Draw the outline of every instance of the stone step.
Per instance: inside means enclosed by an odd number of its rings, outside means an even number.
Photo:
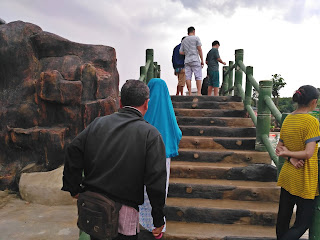
[[[165,232],[164,239],[167,240],[191,240],[189,239],[196,240],[276,240],[275,227],[271,226],[244,225],[230,224],[219,224],[199,223],[195,223],[191,222],[189,223],[172,221],[167,221],[167,231]]]
[[[188,109],[180,108],[176,108],[174,109],[176,116],[181,117],[179,116],[186,117],[244,117],[246,116],[246,112],[243,110],[238,110],[218,109]]]
[[[197,223],[189,222],[191,223],[171,221],[167,221],[167,230],[164,235],[164,240],[191,240],[189,239],[196,240],[276,240],[276,232],[275,227],[271,226],[243,225],[233,224],[217,224],[201,223]],[[303,240],[308,239],[306,234],[300,239]]]
[[[252,118],[247,118],[227,117],[185,117],[179,116],[178,115],[177,120],[179,126],[183,125],[187,125],[208,126],[214,126],[233,127],[254,127],[254,125],[251,119]]]
[[[277,187],[275,182],[265,182],[243,181],[230,180],[216,179],[206,179],[184,178],[173,178],[171,175],[170,180],[168,196],[171,197],[194,198],[213,199],[222,199],[244,201],[259,201],[278,202],[280,194],[280,187]]]
[[[261,163],[270,164],[271,160],[269,154],[266,152],[250,151],[232,150],[228,150],[222,149],[224,150],[198,149],[190,149],[180,148],[178,156],[171,159],[173,161],[178,161],[211,162],[235,163],[248,163],[246,164]]]
[[[240,180],[252,181],[271,182],[275,182],[277,179],[277,168],[269,164],[249,164],[251,165],[243,164],[218,163],[198,162],[188,162],[176,161],[171,163],[170,176],[174,178],[187,178],[210,179],[217,179]]]
[[[255,148],[255,138],[251,137],[234,137],[230,138],[226,137],[211,137],[191,136],[182,136],[182,138],[179,145],[179,148],[183,148],[204,149],[223,149],[244,150],[254,150]]]
[[[172,103],[174,108],[194,109],[219,109],[238,110],[243,110],[244,108],[244,104],[241,102],[212,102],[207,101],[203,102],[174,102]]]
[[[276,222],[278,207],[278,203],[269,202],[247,201],[241,201],[222,199],[224,200],[216,199],[196,199],[174,198],[169,197],[166,201],[166,218],[170,221],[196,222],[207,223],[230,224],[262,225],[265,226],[274,226]]]
[[[229,128],[231,127],[210,126],[190,126],[180,125],[180,128],[184,136],[212,136],[233,137],[255,137],[256,135],[256,128],[254,127],[246,127],[239,128],[241,127],[237,127]]]
[[[203,102],[207,101],[222,102],[242,102],[241,97],[235,96],[171,96],[172,103],[173,102]]]

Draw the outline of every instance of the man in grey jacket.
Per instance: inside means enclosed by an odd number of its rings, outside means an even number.
[[[77,198],[78,194],[84,191],[90,191],[99,193],[123,205],[119,213],[119,224],[117,240],[133,240],[137,239],[139,220],[138,206],[144,202],[144,186],[145,184],[152,208],[152,215],[155,228],[152,233],[157,237],[162,231],[164,223],[164,215],[163,210],[165,202],[166,176],[166,159],[164,143],[160,134],[157,129],[145,121],[143,117],[148,108],[149,94],[149,88],[143,82],[136,80],[128,80],[121,89],[121,100],[119,112],[106,116],[97,118],[73,140],[66,150],[66,154],[62,190],[68,191],[73,196]],[[81,177],[84,170],[84,178]]]

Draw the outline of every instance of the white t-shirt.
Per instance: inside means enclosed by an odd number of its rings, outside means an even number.
[[[185,54],[185,63],[198,62],[200,62],[199,57],[199,55],[197,47],[202,45],[200,40],[199,37],[192,35],[190,36],[188,36],[182,41],[180,49],[180,52],[184,52]]]

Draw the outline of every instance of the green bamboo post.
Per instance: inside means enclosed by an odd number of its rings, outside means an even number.
[[[228,90],[228,75],[224,74],[227,72],[228,68],[229,67],[225,66],[223,68],[223,77],[222,92],[222,96],[228,95],[229,94],[225,92]]]
[[[156,78],[157,78],[157,64],[158,66],[157,62],[154,62],[153,65],[154,72],[153,77]]]
[[[157,65],[157,76],[155,77],[160,78],[161,76],[161,69],[160,65]]]
[[[320,198],[318,195],[315,199],[315,208],[312,225],[311,226],[309,230],[309,240],[316,240],[320,239],[320,228],[319,230],[320,222]],[[320,157],[320,149],[318,149],[318,181],[320,184],[320,161],[319,163]],[[319,117],[320,119],[320,114]]]
[[[228,89],[232,88],[233,86],[233,72],[232,68],[233,64],[233,61],[229,61],[229,67],[228,82]],[[232,91],[228,91],[228,95],[231,95],[232,97]]]
[[[315,199],[316,203],[315,204],[315,213],[314,211],[313,221],[311,226],[309,230],[309,240],[319,240],[320,238],[320,227],[319,229],[320,223],[320,198],[318,195]]]
[[[235,80],[234,87],[235,85],[234,91],[234,95],[236,96],[240,96],[238,88],[239,85],[242,86],[242,82],[243,74],[239,66],[237,65],[236,65],[235,72]],[[238,49],[236,50],[235,51],[235,63],[237,64],[239,60],[243,62],[243,53],[244,53],[243,49]]]
[[[149,66],[147,70],[146,84],[148,84],[148,83],[154,76],[154,68],[153,64],[154,58],[154,53],[153,49],[147,49],[146,52],[146,63],[147,65],[149,60],[150,62]]]
[[[250,74],[253,75],[253,67],[249,66],[247,67],[246,68],[246,86],[245,93],[244,106],[251,105],[252,93],[252,85],[248,78],[249,73]]]
[[[145,66],[141,66],[140,69],[140,79],[139,80],[144,82],[145,84],[146,82],[147,75],[146,68]]]
[[[281,171],[283,165],[286,159],[282,157],[277,158],[279,159],[278,162],[279,163],[277,167],[277,172],[278,174],[277,173],[278,178]],[[290,114],[288,113],[283,113],[282,115],[281,122],[281,126],[287,116]]]
[[[271,96],[272,88],[272,81],[269,80],[259,81],[259,95],[258,108],[257,121],[256,136],[256,140],[255,149],[258,151],[267,151],[266,148],[263,143],[262,137],[264,134],[268,136],[269,136],[270,127],[271,123],[271,113],[264,100],[265,96]]]

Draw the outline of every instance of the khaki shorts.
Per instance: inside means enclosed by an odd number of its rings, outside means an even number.
[[[186,82],[185,69],[183,69],[185,68],[181,69],[181,71],[177,74],[178,78],[178,86],[184,87]]]

